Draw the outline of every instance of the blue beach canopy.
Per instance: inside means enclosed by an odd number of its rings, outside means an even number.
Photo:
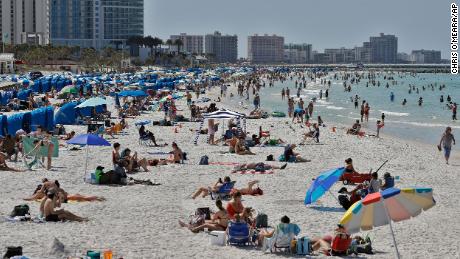
[[[94,134],[82,134],[77,136],[76,136],[68,141],[66,142],[69,144],[77,145],[94,146],[110,146],[110,143],[106,140]]]
[[[144,91],[140,90],[124,90],[126,91],[121,91],[118,95],[122,97],[146,97],[147,95]]]
[[[344,172],[344,167],[333,169],[321,173],[312,183],[307,191],[304,203],[306,205],[314,203],[330,189],[332,185],[338,181]]]

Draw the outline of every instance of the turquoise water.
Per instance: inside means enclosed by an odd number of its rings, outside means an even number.
[[[381,119],[381,113],[385,112],[385,126],[380,132],[405,139],[432,144],[439,142],[440,137],[446,126],[452,126],[454,135],[458,135],[460,140],[460,121],[452,121],[452,112],[446,107],[447,101],[447,94],[451,96],[453,102],[460,104],[460,77],[449,74],[419,74],[415,76],[407,74],[390,74],[398,84],[394,85],[383,77],[390,75],[382,73],[376,76],[375,81],[380,81],[380,86],[366,86],[367,79],[363,79],[357,84],[351,84],[352,88],[351,92],[344,92],[343,79],[334,80],[332,76],[327,77],[332,83],[329,89],[329,99],[325,99],[324,92],[328,85],[321,85],[319,79],[315,82],[307,81],[307,87],[301,91],[301,97],[305,103],[305,108],[311,98],[318,98],[314,106],[314,118],[320,115],[326,124],[341,123],[351,126],[355,119],[360,118],[360,108],[354,109],[354,103],[349,99],[357,94],[360,98],[359,105],[363,99],[369,102],[370,108],[369,122],[362,124],[365,130],[371,133],[375,132],[377,119]],[[287,113],[287,100],[281,100],[281,88],[289,87],[291,96],[296,96],[295,82],[289,80],[283,83],[278,82],[271,88],[267,87],[261,91],[261,98],[262,108],[271,111],[282,111]],[[409,94],[409,83],[419,89],[419,94],[414,90]],[[319,100],[319,90],[323,88],[323,99]],[[423,106],[418,105],[419,96],[423,98]],[[395,96],[395,100],[391,103],[390,96],[391,91]],[[403,98],[407,98],[407,104],[402,106]],[[444,95],[444,103],[440,102],[440,95]],[[439,85],[446,85],[443,89],[439,91]],[[389,87],[385,88],[388,81]],[[424,85],[426,90],[421,90]],[[430,87],[432,83],[434,90]]]

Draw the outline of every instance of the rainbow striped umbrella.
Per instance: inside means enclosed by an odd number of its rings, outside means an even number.
[[[375,227],[381,226],[389,224],[391,230],[398,259],[399,255],[391,223],[391,221],[398,222],[404,220],[409,219],[418,215],[424,210],[428,210],[436,204],[433,198],[433,190],[430,188],[406,188],[400,189],[394,188],[390,188],[380,192],[367,195],[364,199],[353,204],[346,212],[339,222],[347,229],[349,233],[355,233],[361,230],[369,230]]]

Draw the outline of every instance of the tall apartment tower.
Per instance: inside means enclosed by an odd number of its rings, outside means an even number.
[[[143,36],[144,32],[144,0],[138,0],[51,0],[51,19],[51,43],[58,45],[64,45],[86,47],[92,47],[98,49],[103,48],[109,45],[122,44],[126,44],[127,39],[132,36]]]
[[[211,54],[211,60],[218,63],[236,63],[238,56],[238,40],[237,35],[223,35],[217,31],[213,34],[209,34],[205,35],[205,54]]]
[[[394,35],[386,35],[380,32],[380,35],[375,37],[370,37],[371,59],[371,63],[397,63],[398,38]]]
[[[189,35],[185,33],[182,33],[178,35],[171,35],[170,38],[173,42],[178,39],[182,40],[183,46],[181,47],[181,51],[191,54],[203,54],[204,39],[203,35]],[[173,50],[177,51],[177,46],[173,46]]]
[[[275,35],[270,36],[266,34],[262,36],[256,34],[252,36],[248,36],[248,58],[251,63],[279,63],[283,62],[284,54],[284,37],[279,36]]]
[[[284,61],[291,64],[302,64],[309,63],[313,61],[312,50],[312,45],[310,44],[288,44],[284,46]]]
[[[49,0],[0,0],[0,29],[1,41],[8,44],[34,44],[45,45],[50,43],[50,39]]]

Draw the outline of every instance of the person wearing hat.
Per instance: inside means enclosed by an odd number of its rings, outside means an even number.
[[[56,207],[58,207],[58,202],[57,204],[58,196],[56,191],[53,187],[46,192],[46,198],[42,201],[42,205],[40,206],[40,210],[42,214],[46,221],[51,222],[56,222],[68,220],[69,221],[76,221],[80,222],[87,221],[89,220],[86,218],[80,217],[70,212],[63,209],[55,210]]]

